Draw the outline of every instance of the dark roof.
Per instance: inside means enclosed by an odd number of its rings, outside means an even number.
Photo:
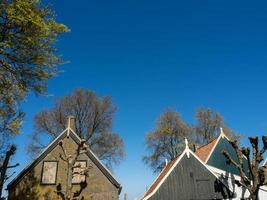
[[[168,173],[177,160],[179,159],[181,155],[178,156],[167,164],[160,173],[159,175],[146,192],[142,198],[143,199],[152,193],[157,187],[164,178]],[[209,142],[209,143],[202,146],[198,148],[194,154],[204,163],[206,163],[207,159],[214,148],[221,135],[218,135],[218,136]]]
[[[47,154],[48,154],[58,145],[59,141],[63,139],[69,135],[76,143],[80,143],[81,139],[72,129],[66,129],[46,147],[40,155],[30,164],[26,167],[9,183],[7,187],[8,190],[13,187],[26,175],[40,162],[44,159]],[[109,180],[109,181],[119,189],[119,194],[121,191],[122,187],[116,179],[112,174],[91,150],[87,151],[87,155],[92,161],[101,171]]]

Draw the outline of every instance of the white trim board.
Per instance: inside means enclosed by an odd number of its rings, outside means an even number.
[[[219,136],[217,137],[216,142],[213,147],[211,151],[210,151],[208,156],[205,161],[205,163],[207,163],[209,159],[216,147],[218,143],[221,138],[226,138],[229,142],[229,138],[224,134],[222,127],[221,130],[221,131]]]
[[[26,171],[27,171],[30,166],[34,164],[34,161],[35,163],[37,159],[42,155],[53,145],[55,141],[63,135],[67,130],[66,128],[65,130],[64,130],[54,139],[53,139],[47,147],[40,152],[42,153],[39,153],[37,157],[24,168],[23,168],[21,172],[16,175],[14,179],[13,177],[13,179],[7,186],[7,187],[12,184],[13,184],[14,181],[17,180],[18,177]],[[22,177],[20,178],[23,178],[27,173]]]
[[[156,187],[149,195],[145,197],[144,196],[140,199],[142,200],[146,200],[148,199],[156,193],[156,192],[168,177],[173,170],[184,156],[185,156],[186,153],[189,159],[190,154],[191,155],[193,155],[207,170],[219,180],[217,175],[209,168],[207,166],[203,161],[199,158],[188,148],[186,148],[180,156],[175,162],[172,167],[171,167],[167,173],[159,183]],[[228,187],[222,182],[225,186],[226,187],[232,192],[234,192]],[[155,179],[154,183],[157,179]]]
[[[11,186],[11,185],[17,181],[19,181],[28,174],[29,170],[33,167],[37,165],[38,163],[42,161],[43,160],[39,160],[47,151],[51,151],[54,149],[49,149],[54,145],[56,145],[57,140],[59,140],[62,136],[62,139],[71,136],[75,143],[81,142],[81,138],[69,127],[68,127],[53,140],[50,143],[36,158],[19,173],[8,185],[7,187]],[[91,160],[96,163],[100,166],[98,166],[104,175],[108,178],[111,183],[115,185],[119,188],[119,193],[121,190],[121,186],[115,177],[99,159],[91,150],[89,147],[89,151],[86,153],[89,158],[91,156],[95,161]],[[103,168],[105,172],[102,171]]]
[[[112,172],[111,174],[111,172],[100,160],[92,151],[89,147],[89,153],[91,153],[96,160],[100,163],[103,168],[105,168],[106,171],[111,175],[113,179],[117,180],[117,179],[113,174]],[[81,142],[81,138],[70,128],[69,128],[76,138]]]
[[[223,174],[224,176],[230,179],[233,179],[231,176],[235,177],[234,178],[234,180],[236,180],[241,181],[241,177],[239,175],[231,174],[233,173],[228,173],[228,176],[225,175],[227,172],[223,170],[217,168],[209,165],[205,165],[209,168],[211,168],[209,169],[219,175]],[[263,185],[265,186],[261,186],[260,189],[261,190],[267,192],[267,186]],[[241,183],[244,187],[246,187],[245,185]]]
[[[185,149],[183,152],[175,162],[168,172],[167,173],[163,178],[152,192],[147,196],[143,198],[142,196],[141,200],[146,200],[155,194],[155,193],[159,188],[162,184],[167,178],[172,171],[176,166],[184,155],[185,155],[186,151]],[[156,178],[155,181],[153,183],[157,180]],[[160,176],[159,174],[158,178]]]

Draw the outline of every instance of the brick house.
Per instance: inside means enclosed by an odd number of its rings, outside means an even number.
[[[62,150],[59,145],[60,140],[64,143],[68,154],[72,154],[77,149],[78,145],[81,141],[81,138],[75,133],[71,127],[70,121],[68,126],[57,138],[52,141],[34,161],[20,172],[8,185],[8,200],[51,200],[62,199],[57,193],[59,184],[63,192],[66,188],[67,174],[67,165],[60,157],[60,153]],[[85,188],[81,192],[77,200],[118,200],[122,187],[112,174],[101,162],[93,152],[90,150],[85,153],[78,156],[77,163],[81,166],[90,166],[88,173],[88,176],[84,176],[78,175],[72,179],[73,188],[73,192],[80,191],[80,182],[78,181],[86,180],[87,184]]]

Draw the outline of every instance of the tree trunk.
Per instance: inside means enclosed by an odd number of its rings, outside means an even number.
[[[0,168],[0,175],[1,173],[0,178],[0,200],[2,196],[3,186],[6,178],[7,168],[8,170],[9,161],[11,157],[11,156],[15,154],[16,149],[15,145],[12,145],[8,151],[6,153],[5,158],[3,164]]]
[[[66,195],[66,199],[69,200],[72,198],[72,167],[70,163],[68,165],[67,178],[67,182]]]
[[[254,191],[254,192],[250,194],[250,199],[253,200],[259,200],[258,196],[259,190],[258,190]]]
[[[250,199],[253,200],[258,200],[258,196],[256,195],[250,195]]]

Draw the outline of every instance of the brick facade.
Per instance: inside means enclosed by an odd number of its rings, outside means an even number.
[[[66,164],[59,156],[62,151],[61,147],[57,145],[39,161],[34,164],[28,171],[21,175],[18,181],[13,181],[8,187],[9,195],[8,199],[11,200],[54,200],[60,199],[56,192],[56,188],[59,183],[62,185],[62,191],[65,191],[66,185],[67,175],[67,169]],[[118,200],[121,188],[114,184],[111,179],[102,168],[99,167],[98,161],[91,159],[87,154],[83,154],[79,156],[78,160],[84,160],[87,162],[87,166],[90,166],[89,172],[89,176],[87,178],[87,187],[84,189],[78,199],[89,200]],[[41,183],[43,163],[45,161],[58,161],[57,173],[56,180],[56,184],[49,185]],[[64,137],[62,140],[67,154],[72,154],[76,150],[78,145],[72,137]],[[73,186],[73,191],[77,191],[81,187],[77,184]]]

